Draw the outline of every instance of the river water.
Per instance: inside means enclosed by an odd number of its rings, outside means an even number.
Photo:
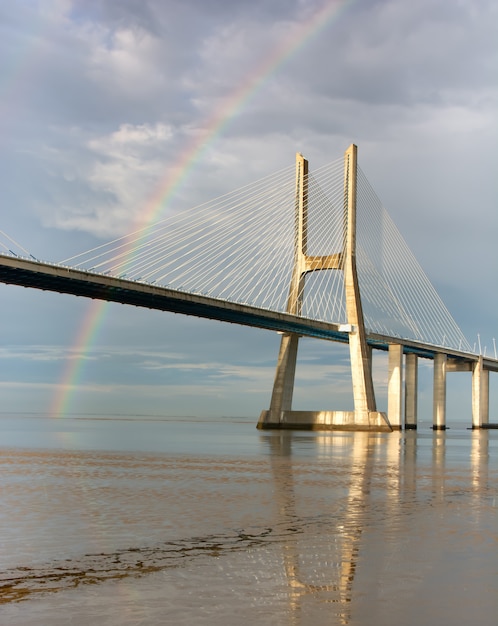
[[[498,622],[498,431],[471,431],[462,426],[434,433],[425,425],[416,432],[384,434],[256,431],[254,419],[99,419],[90,417],[57,419],[20,415],[0,417],[0,624],[10,626],[216,624],[419,626],[437,624],[495,626]]]

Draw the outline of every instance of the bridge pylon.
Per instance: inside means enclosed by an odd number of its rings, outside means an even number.
[[[343,247],[340,252],[323,256],[308,255],[308,161],[300,154],[296,154],[296,217],[294,263],[287,304],[287,312],[294,315],[301,315],[306,274],[317,271],[332,270],[343,271],[354,403],[354,411],[292,411],[292,403],[299,339],[299,334],[285,332],[282,336],[272,395],[269,409],[262,412],[258,424],[260,429],[364,430],[371,431],[392,431],[385,413],[377,412],[371,368],[371,351],[367,344],[356,265],[356,198],[357,176],[357,147],[353,143],[345,153],[344,168],[344,209],[343,216],[344,228]]]

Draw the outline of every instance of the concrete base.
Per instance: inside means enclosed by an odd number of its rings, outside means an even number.
[[[275,415],[269,410],[264,410],[261,414],[257,425],[257,429],[286,429],[330,431],[331,430],[354,431],[387,432],[393,431],[385,413],[370,411],[365,419],[358,419],[354,411],[282,411],[280,415]]]
[[[472,429],[498,429],[498,423],[486,423],[479,426],[476,426],[472,425]]]

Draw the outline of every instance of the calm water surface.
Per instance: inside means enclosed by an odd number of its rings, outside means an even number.
[[[470,431],[461,426],[438,434],[423,426],[416,432],[386,434],[342,433],[263,432],[255,430],[255,420],[135,419],[53,419],[25,416],[0,417],[0,625],[101,625],[111,626],[175,624],[369,625],[472,624],[496,626],[498,611],[498,431]]]

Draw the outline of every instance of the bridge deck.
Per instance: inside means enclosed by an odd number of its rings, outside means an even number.
[[[0,255],[0,282],[102,300],[223,321],[277,331],[298,333],[303,335],[348,343],[348,334],[339,330],[339,324],[311,321],[304,318],[251,306],[229,302],[200,294],[193,294],[155,285],[127,280],[61,266],[18,258]]]
[[[341,324],[318,321],[247,305],[235,303],[199,294],[193,294],[146,283],[142,283],[52,264],[0,254],[0,282],[38,289],[108,301],[211,319],[275,331],[296,333],[301,335],[345,343],[349,343],[348,333],[341,329]],[[479,359],[477,355],[424,344],[414,341],[369,333],[368,342],[374,349],[387,350],[391,343],[403,344],[405,353],[412,352],[423,358],[433,359],[436,353],[443,353],[454,359],[471,363]],[[484,358],[484,368],[498,372],[498,359]]]

